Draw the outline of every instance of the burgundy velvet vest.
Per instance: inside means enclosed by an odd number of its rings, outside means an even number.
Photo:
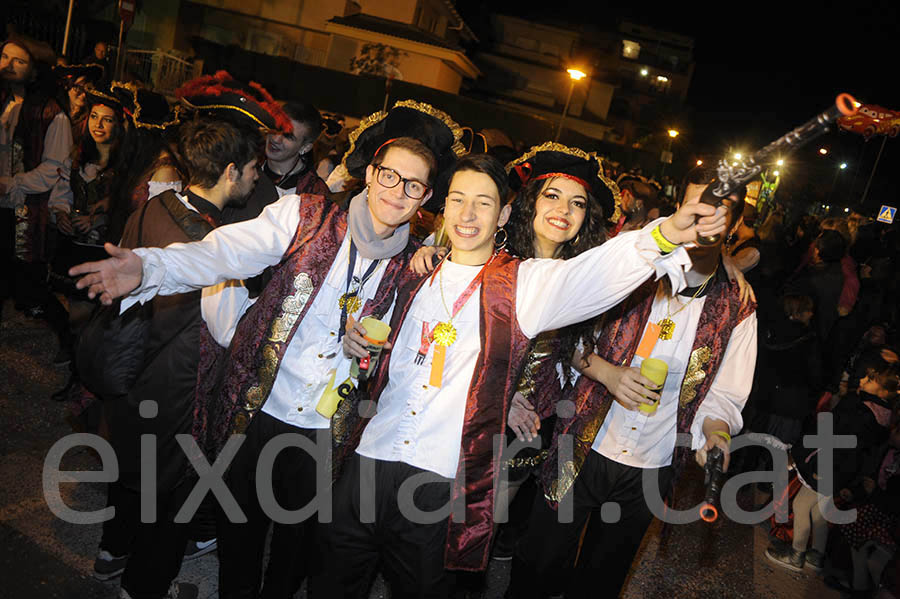
[[[496,481],[500,470],[500,451],[495,456],[494,445],[495,437],[505,432],[509,404],[517,385],[530,343],[519,327],[515,309],[516,288],[519,260],[501,251],[486,269],[480,292],[480,325],[482,344],[468,393],[462,436],[459,472],[453,485],[452,501],[465,500],[465,520],[457,521],[450,515],[444,567],[455,570],[482,571],[487,566],[494,525],[493,517]],[[359,394],[357,401],[369,399],[369,404],[359,403],[359,410],[345,401],[340,409],[347,417],[339,432],[343,437],[344,456],[355,449],[366,423],[375,413],[375,406],[389,379],[389,359],[382,358],[376,376],[369,387]],[[390,341],[395,342],[415,296],[428,277],[424,277],[400,290],[392,319]],[[361,415],[352,421],[354,414]]]
[[[710,286],[698,325],[688,365],[682,382],[677,419],[677,434],[689,433],[695,414],[715,378],[733,329],[756,310],[753,303],[742,305],[737,284],[724,281]],[[553,503],[558,502],[572,487],[614,400],[611,392],[601,384],[581,375],[569,397],[575,404],[574,416],[568,418],[558,417],[549,454],[543,465],[541,478],[546,498]],[[595,352],[613,365],[626,365],[631,363],[647,323],[658,284],[651,279],[635,291],[621,304],[604,315]],[[571,435],[574,442],[574,459],[559,465],[559,439],[561,435]],[[691,454],[690,447],[676,446],[673,461],[675,472],[673,483]]]
[[[347,211],[321,196],[303,195],[300,204],[300,224],[288,249],[259,298],[240,321],[227,352],[208,342],[202,347],[194,422],[194,435],[207,456],[215,457],[230,435],[244,433],[251,420],[267,400],[286,350],[326,278],[347,231]],[[412,276],[407,267],[417,245],[411,240],[403,250],[389,261],[374,297],[365,303],[360,316],[382,317],[392,305],[396,289]]]

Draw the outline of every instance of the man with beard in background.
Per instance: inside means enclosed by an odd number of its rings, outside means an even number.
[[[195,586],[172,582],[180,567],[190,532],[186,524],[174,524],[174,518],[193,487],[196,475],[175,438],[180,434],[191,434],[203,322],[201,316],[201,290],[181,294],[153,299],[149,312],[151,320],[144,363],[130,392],[122,401],[111,402],[111,438],[121,468],[119,481],[110,485],[110,503],[126,514],[137,514],[143,469],[149,468],[139,448],[141,434],[155,434],[156,460],[155,472],[157,505],[154,523],[138,523],[133,520],[105,527],[100,557],[125,563],[121,597],[131,599],[198,596]],[[181,127],[178,153],[188,173],[188,184],[183,194],[169,190],[155,197],[129,217],[120,246],[125,247],[164,247],[173,243],[199,240],[222,222],[225,206],[244,207],[256,184],[264,139],[262,131],[289,125],[286,116],[274,105],[258,103],[250,91],[234,88],[218,91],[217,111],[233,105],[242,118],[220,119],[213,115],[199,116]],[[116,538],[127,541],[129,527],[135,539],[113,550],[105,541]],[[202,101],[190,98],[198,108]],[[117,527],[127,534],[115,534]]]

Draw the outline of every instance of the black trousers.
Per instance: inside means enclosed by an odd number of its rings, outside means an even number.
[[[115,513],[113,518],[104,522],[102,526],[102,534],[99,548],[108,552],[114,557],[121,557],[131,553],[136,534],[137,527],[140,521],[140,496],[137,492],[130,490],[116,480],[107,485],[107,507],[115,507]]]
[[[194,480],[180,483],[173,491],[157,496],[157,508],[156,521],[151,523],[137,522],[134,527],[134,539],[131,552],[122,579],[122,588],[126,590],[133,599],[161,599],[165,597],[172,582],[176,577],[182,564],[189,528],[187,523],[180,524],[174,522],[175,516],[187,498],[194,485]],[[137,492],[125,489],[125,493],[133,494],[123,500],[134,507]]]
[[[568,597],[617,598],[630,567],[653,516],[644,498],[642,480],[645,470],[619,464],[591,450],[570,493],[574,493],[572,523],[559,522],[559,512],[549,506],[540,492],[535,499],[527,532],[516,546],[509,589],[506,596],[512,599],[542,598],[565,589]],[[649,470],[657,478],[660,492],[665,492],[672,477],[672,467]],[[620,510],[618,521],[604,522],[601,513],[608,516],[616,510],[600,511],[603,504],[616,502]],[[584,539],[573,570],[579,540],[587,524]]]
[[[283,434],[301,435],[315,442],[316,430],[302,429],[283,422],[261,411],[253,419],[247,430],[246,439],[232,462],[224,480],[248,521],[244,523],[232,522],[221,509],[217,509],[219,573],[219,596],[223,599],[249,598],[286,599],[292,598],[306,577],[321,574],[321,552],[317,542],[318,518],[314,515],[296,524],[272,522],[260,502],[256,487],[256,468],[263,448],[273,439]],[[325,468],[325,455],[317,457],[298,447],[290,446],[280,451],[275,459],[272,472],[272,488],[275,500],[282,509],[294,511],[304,507],[316,497],[316,470],[318,461]],[[263,583],[262,572],[266,537],[271,523],[273,528],[269,559]]]
[[[376,572],[379,568],[390,587],[393,599],[452,597],[456,577],[443,566],[449,517],[445,516],[436,522],[423,523],[411,513],[415,509],[430,513],[445,508],[449,501],[453,481],[404,463],[374,460],[353,454],[334,488],[334,516],[332,522],[324,527],[327,549],[329,582],[338,586],[328,596],[366,599]],[[417,474],[422,476],[412,493],[399,493],[402,484]]]

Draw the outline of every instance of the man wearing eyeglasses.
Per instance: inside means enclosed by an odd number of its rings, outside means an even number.
[[[111,259],[77,266],[71,274],[87,274],[78,284],[107,304],[124,294],[123,308],[156,295],[178,293],[230,280],[251,278],[269,266],[276,266],[272,280],[239,322],[216,322],[218,314],[203,314],[217,342],[230,347],[219,364],[201,364],[200,371],[221,371],[219,379],[200,384],[198,395],[206,421],[204,434],[194,432],[209,460],[216,458],[230,434],[247,434],[224,479],[247,521],[241,524],[230,510],[219,525],[220,597],[256,597],[262,580],[262,560],[268,526],[275,519],[271,551],[261,596],[292,596],[307,575],[322,569],[316,562],[321,552],[315,540],[315,516],[290,524],[273,515],[272,503],[259,498],[268,489],[280,510],[299,510],[317,497],[317,468],[324,468],[326,456],[294,446],[283,448],[257,482],[257,466],[267,443],[283,434],[301,435],[315,444],[318,430],[328,429],[332,421],[315,410],[324,393],[345,379],[350,365],[339,347],[346,325],[367,315],[389,321],[396,291],[413,275],[407,266],[416,248],[410,239],[408,221],[430,196],[438,165],[454,160],[453,129],[417,106],[407,107],[403,126],[373,128],[356,138],[356,148],[370,156],[365,171],[366,188],[352,199],[346,210],[317,195],[288,195],[266,208],[259,218],[215,229],[203,241],[135,252],[107,245]],[[425,126],[432,129],[425,142],[398,133],[417,134]]]

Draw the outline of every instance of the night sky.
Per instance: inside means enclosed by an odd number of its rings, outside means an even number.
[[[577,22],[591,22],[612,28],[622,18],[695,38],[695,72],[687,99],[687,122],[671,124],[685,133],[679,140],[681,151],[699,155],[718,154],[727,150],[759,148],[824,110],[840,92],[847,91],[861,101],[900,111],[900,2],[844,2],[849,10],[837,10],[838,4],[826,3],[765,2],[671,3],[672,9],[660,9],[658,4],[630,2],[620,5],[569,0],[502,2],[479,3],[460,0],[459,9],[473,27],[488,9],[556,25],[569,14]],[[861,136],[849,133],[832,133],[796,153],[790,160],[804,164],[811,176],[830,179],[833,168],[843,160],[850,165],[837,180],[836,195],[860,197],[883,138],[878,136],[866,143]],[[891,199],[896,206],[899,194],[888,183],[900,167],[900,137],[887,141],[870,196],[876,192],[878,201]],[[815,151],[824,145],[832,152],[823,160]],[[555,23],[549,22],[546,10],[552,4]]]

